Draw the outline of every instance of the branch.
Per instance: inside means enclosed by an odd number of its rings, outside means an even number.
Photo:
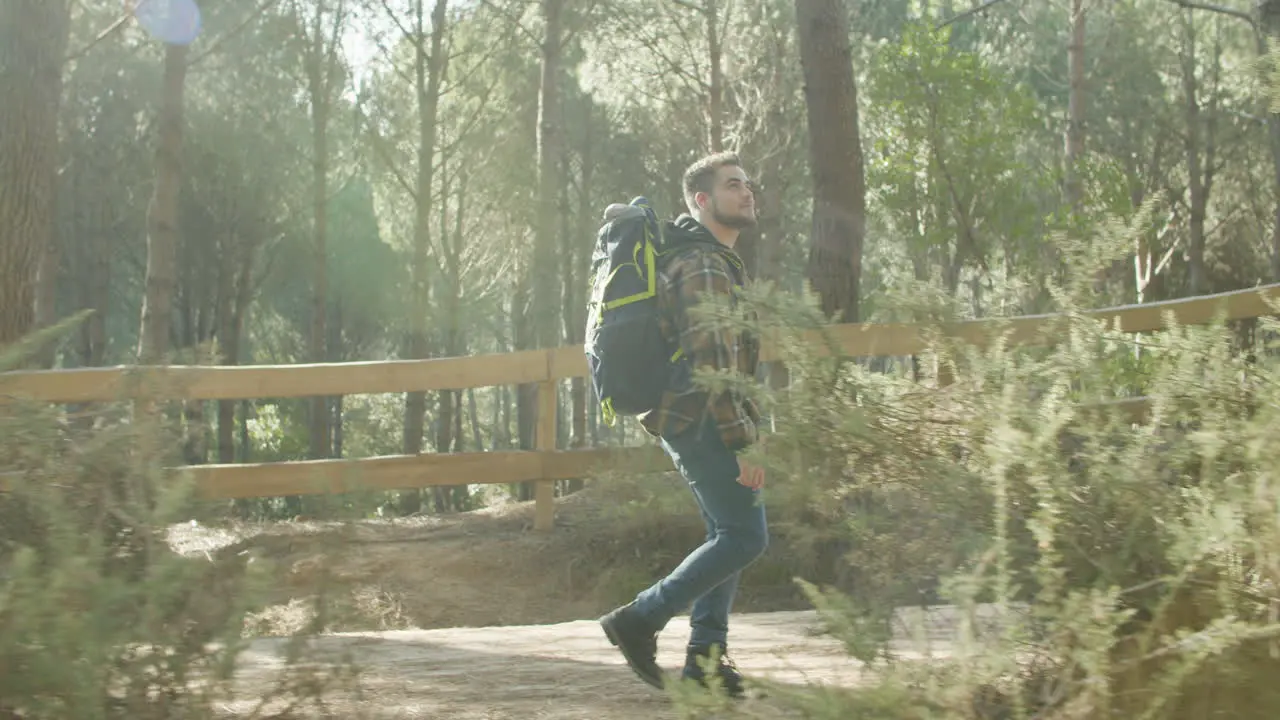
[[[416,78],[398,65],[391,49],[386,44],[381,37],[373,34],[372,39],[387,67],[401,79],[406,85],[413,86],[416,82]]]
[[[1187,0],[1166,0],[1169,2],[1189,10],[1203,10],[1209,12],[1216,13],[1239,19],[1244,21],[1256,29],[1255,20],[1253,16],[1245,11],[1227,7],[1216,5],[1194,2]]]
[[[448,82],[448,89],[442,90],[442,95],[452,92],[455,87],[464,87],[469,80],[501,51],[509,46],[508,41],[513,34],[513,30],[509,28],[502,34],[488,43],[488,50],[473,64],[459,73],[455,73],[457,79]],[[448,55],[448,66],[454,67],[453,60],[466,57],[476,52],[476,50],[467,48],[460,50],[456,53]]]
[[[386,164],[388,169],[414,202],[419,201],[415,188],[401,172],[390,153],[384,147],[385,140],[361,105],[357,103],[355,110],[373,141],[375,151]]]
[[[696,12],[705,16],[708,12],[706,7],[695,5],[687,0],[670,0],[670,2]]]
[[[132,16],[130,13],[126,13],[99,34],[91,41],[87,45],[64,58],[64,63],[69,63],[84,57],[94,47],[118,31],[126,25]]]
[[[453,152],[455,148],[466,140],[483,117],[483,112],[487,108],[488,100],[493,91],[500,82],[496,78],[481,94],[476,107],[470,117],[461,124],[460,129],[456,137],[441,148],[441,153],[448,153]]]
[[[692,63],[700,77],[703,71],[700,62],[704,55],[697,49],[697,45],[690,36],[691,31],[689,27],[692,23],[685,23],[683,17],[677,17],[669,11],[667,17],[684,44],[681,50],[682,54],[692,59]],[[702,38],[706,39],[706,31],[702,29]],[[660,38],[654,42],[660,42]]]
[[[472,65],[457,74],[457,79],[449,82],[446,87],[441,90],[442,97],[455,91],[465,89],[468,83],[492,58],[501,45],[497,42],[494,48],[483,56]],[[463,57],[473,51],[465,51],[453,57]],[[490,82],[490,86],[495,85],[497,81]]]
[[[951,201],[952,214],[968,247],[964,249],[977,262],[984,272],[990,274],[990,269],[975,236],[975,231],[970,214],[966,212],[956,187],[956,182],[944,159],[936,141],[941,132],[938,115],[940,100],[932,88],[920,78],[929,100],[929,129],[931,133],[930,144],[933,157],[943,175]],[[955,255],[952,262],[962,257],[959,239],[957,239]]]
[[[340,44],[339,34],[345,20],[347,7],[344,0],[339,0],[338,5],[334,12],[334,18],[325,61],[324,91],[327,99],[331,93],[333,78],[333,66],[338,55]],[[317,20],[319,21],[319,12],[317,12]]]
[[[650,37],[645,35],[637,34],[637,40],[666,66],[669,72],[684,80],[688,87],[698,93],[707,93],[709,84],[700,77],[696,77],[683,67],[675,60],[662,51],[659,39]]]
[[[203,52],[192,59],[188,64],[188,69],[192,68],[219,49],[226,40],[237,35],[252,22],[264,14],[266,10],[278,3],[279,0],[265,0],[237,26],[217,37],[213,41]]]
[[[561,52],[571,44],[579,32],[584,29],[578,23],[589,24],[595,11],[603,4],[601,0],[586,0],[585,6],[581,7],[577,13],[573,13],[565,24],[562,34],[562,41],[560,47]]]
[[[937,25],[933,30],[937,31],[949,25],[972,16],[986,10],[1004,0],[987,0],[981,4],[959,13]]]
[[[381,4],[387,16],[396,26],[401,33],[403,38],[416,45],[421,42],[416,33],[412,32],[401,23],[398,15],[395,11],[391,9],[386,0],[381,0]]]
[[[506,18],[513,26],[521,32],[536,46],[540,46],[543,39],[536,35],[522,24],[517,17],[512,16],[506,9],[498,7],[492,0],[481,0],[481,4],[496,12]]]

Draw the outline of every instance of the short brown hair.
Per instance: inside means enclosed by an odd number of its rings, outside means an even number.
[[[727,151],[711,154],[700,158],[687,168],[683,177],[683,192],[686,203],[691,213],[695,207],[694,196],[699,192],[711,192],[715,177],[720,168],[727,166],[741,167],[741,163],[737,153]]]

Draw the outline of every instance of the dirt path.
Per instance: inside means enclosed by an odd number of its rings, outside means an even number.
[[[664,720],[678,717],[665,695],[639,682],[591,619],[547,625],[441,629],[335,634],[320,640],[324,652],[349,652],[361,668],[360,716],[380,719],[431,718],[466,720]],[[820,684],[851,685],[859,678],[859,663],[847,657],[837,640],[816,633],[820,625],[815,613],[802,611],[734,615],[731,642],[736,663],[746,673],[793,685]],[[281,669],[283,640],[257,639],[243,657],[241,698],[262,693],[257,680]],[[675,619],[660,638],[660,663],[670,672],[679,672],[688,631],[687,616]],[[935,655],[947,653],[944,638],[955,623],[950,609],[942,608],[930,612],[929,650]],[[905,637],[895,640],[896,649],[915,656],[926,647]],[[769,699],[753,700],[753,717],[785,717],[768,709]],[[246,713],[251,703],[247,700],[226,708],[234,714]]]
[[[255,704],[280,680],[287,637],[309,624],[311,599],[323,578],[329,603],[324,625],[332,631],[316,641],[322,660],[348,654],[359,669],[359,696],[335,693],[328,716],[345,720],[421,718],[469,720],[663,720],[678,718],[667,695],[639,682],[593,620],[674,565],[701,539],[702,526],[679,494],[681,512],[669,512],[649,479],[644,487],[618,483],[566,497],[559,502],[555,533],[530,533],[532,506],[527,503],[448,516],[330,523],[307,521],[256,525],[191,523],[171,528],[169,540],[175,551],[191,557],[242,556],[267,561],[278,579],[261,608],[251,614],[245,630],[255,637],[240,659],[235,702],[223,708],[230,717],[251,718]],[[774,544],[771,562],[759,561],[736,606],[730,638],[732,656],[745,674],[791,685],[857,683],[862,670],[835,638],[823,635],[817,615],[773,587],[795,594],[792,576],[805,573],[781,544]],[[660,663],[671,673],[679,674],[688,633],[688,616],[674,619],[660,639]],[[949,608],[933,608],[927,618],[933,654],[945,654],[956,623]],[[761,720],[796,716],[782,712],[776,699],[753,700],[733,717]],[[895,650],[900,658],[923,654],[925,648],[910,640],[911,611],[900,612]],[[308,711],[279,717],[325,717]]]

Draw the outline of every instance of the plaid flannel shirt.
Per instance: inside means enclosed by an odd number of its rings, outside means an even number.
[[[671,260],[659,275],[659,302],[663,335],[676,342],[682,354],[670,386],[656,409],[639,417],[647,433],[656,436],[673,436],[711,413],[724,444],[733,452],[745,448],[758,439],[759,412],[754,403],[739,393],[728,389],[713,393],[693,382],[692,370],[734,371],[748,378],[754,377],[759,357],[759,342],[752,334],[728,328],[718,330],[711,321],[692,317],[690,311],[710,293],[734,296],[736,287],[747,281],[739,259],[736,270],[727,255],[733,252],[727,248],[683,251]]]

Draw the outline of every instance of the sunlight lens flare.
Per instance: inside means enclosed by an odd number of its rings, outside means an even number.
[[[200,32],[201,22],[201,14],[194,0],[129,0],[130,9],[142,27],[151,35],[157,39],[170,44],[179,45],[186,45],[194,41]]]

